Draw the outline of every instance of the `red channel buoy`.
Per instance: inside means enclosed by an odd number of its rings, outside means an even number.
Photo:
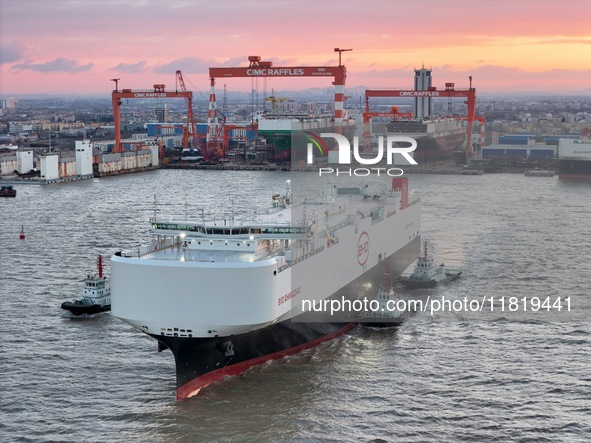
[[[21,230],[20,232],[19,239],[23,240],[25,239],[25,235],[24,228],[25,227],[21,226]]]

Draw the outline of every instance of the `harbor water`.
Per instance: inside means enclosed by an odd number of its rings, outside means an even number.
[[[591,442],[591,296],[588,289],[591,272],[591,185],[515,174],[461,175],[410,175],[410,186],[421,193],[423,237],[432,245],[431,253],[448,267],[463,269],[462,279],[432,290],[431,295],[451,300],[478,299],[519,300],[513,312],[418,312],[398,328],[379,330],[357,327],[342,337],[305,352],[248,370],[245,374],[210,385],[196,397],[178,403],[175,399],[175,369],[171,351],[157,352],[157,343],[109,314],[77,319],[60,309],[61,302],[78,297],[86,274],[95,272],[97,255],[108,257],[120,249],[131,248],[149,240],[149,218],[153,215],[156,195],[158,215],[195,219],[246,214],[267,205],[271,195],[283,191],[289,172],[160,170],[145,173],[41,186],[17,186],[17,198],[0,200],[0,442],[385,442],[496,441],[533,442]],[[561,300],[562,308],[532,310],[532,298]],[[18,239],[22,225],[27,239]]]

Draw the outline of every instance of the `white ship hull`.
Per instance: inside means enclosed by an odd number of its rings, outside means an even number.
[[[150,334],[195,337],[210,337],[244,333],[289,317],[298,312],[297,305],[302,300],[324,300],[346,285],[420,235],[420,204],[416,204],[372,226],[371,218],[361,219],[358,224],[345,227],[339,234],[339,242],[281,272],[276,259],[247,263],[177,261],[149,258],[142,259],[114,256],[111,261],[111,278],[113,290],[112,313],[138,329]],[[363,266],[358,263],[358,239],[363,232],[367,232],[370,244],[369,255]],[[182,254],[180,245],[169,252],[177,256]],[[307,283],[323,281],[322,287]],[[296,289],[297,297],[288,297]]]
[[[418,257],[420,245],[420,201],[399,195],[376,202],[363,200],[361,208],[379,208],[348,214],[341,205],[330,218],[318,217],[308,237],[278,241],[279,245],[291,243],[283,249],[273,250],[276,240],[253,240],[253,236],[232,236],[232,228],[210,228],[219,236],[197,236],[187,245],[180,236],[114,256],[111,261],[112,314],[158,340],[161,349],[170,348],[175,356],[177,371],[177,398],[182,399],[192,395],[212,381],[240,372],[253,365],[310,347],[350,329],[359,313],[302,312],[302,302],[335,299],[355,300],[375,296],[384,279],[385,268],[395,278]],[[262,229],[245,228],[234,226],[235,233],[245,229],[263,236]],[[174,222],[174,229],[200,229]],[[161,225],[155,224],[157,234]]]

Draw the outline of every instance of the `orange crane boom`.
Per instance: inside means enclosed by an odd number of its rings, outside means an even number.
[[[197,140],[199,140],[199,135],[197,129],[196,122],[194,117],[192,99],[192,94],[190,95],[186,95],[185,98],[187,105],[187,121],[186,130],[183,134],[183,147],[189,147],[188,139],[191,138],[191,147],[195,148],[197,145]],[[178,82],[181,92],[185,93],[187,92],[181,70],[177,70],[176,74]]]

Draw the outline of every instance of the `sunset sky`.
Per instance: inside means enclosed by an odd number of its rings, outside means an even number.
[[[120,87],[138,89],[162,82],[174,89],[176,69],[181,69],[190,89],[208,91],[207,68],[211,66],[246,66],[248,55],[259,55],[276,66],[337,65],[339,60],[332,48],[352,48],[353,52],[343,53],[343,63],[348,69],[347,86],[412,88],[412,69],[423,64],[433,69],[434,85],[443,87],[445,82],[455,82],[457,87],[468,87],[468,75],[473,75],[473,85],[482,93],[556,91],[591,94],[591,0],[547,1],[498,0],[486,2],[459,0],[365,1],[245,0],[3,0],[0,5],[0,96],[36,93],[79,95],[109,95],[113,87],[112,78],[121,78]],[[329,79],[268,79],[267,89],[290,90],[308,87],[330,88]],[[227,90],[250,90],[251,80],[227,80]]]

